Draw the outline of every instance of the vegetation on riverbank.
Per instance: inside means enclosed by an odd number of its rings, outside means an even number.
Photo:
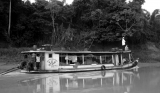
[[[140,43],[147,41],[159,42],[160,31],[159,26],[160,26],[159,15],[159,10],[157,9],[151,14],[146,10],[142,8],[143,3],[144,5],[145,0],[132,0],[128,3],[127,0],[74,0],[71,5],[66,5],[64,0],[61,1],[57,0],[50,0],[50,3],[46,0],[38,0],[34,3],[30,3],[29,0],[23,1],[25,0],[11,0],[12,5],[11,18],[11,27],[9,32],[8,29],[8,19],[10,0],[0,0],[0,14],[1,12],[0,19],[0,43],[2,43],[0,47],[29,47],[35,44],[40,45],[48,43],[54,45],[72,49],[76,48],[89,48],[94,43],[100,42],[107,41],[107,42],[112,41],[112,42],[119,41],[125,36],[126,41],[133,41],[133,43],[137,45]]]
[[[29,50],[29,48],[0,48],[0,63],[3,64],[13,64],[21,62],[23,59],[22,54],[21,56],[21,52],[25,50]]]
[[[160,62],[160,47],[159,49],[160,45],[150,42],[147,42],[147,43],[135,48],[133,48],[132,52],[133,50],[133,56],[136,58],[140,58],[140,62],[145,63],[153,63]]]
[[[7,63],[19,63],[22,59],[20,52],[29,48],[20,48],[23,47],[30,47],[34,45],[52,44],[53,46],[62,47],[68,50],[75,50],[92,49],[92,45],[97,47],[92,50],[106,50],[106,47],[104,48],[95,45],[99,43],[103,45],[103,42],[113,42],[121,41],[122,37],[125,37],[128,46],[136,46],[132,48],[133,52],[133,56],[139,57],[141,62],[156,62],[160,60],[159,48],[156,47],[156,45],[152,46],[154,43],[148,44],[147,41],[159,43],[160,41],[160,20],[159,22],[160,16],[158,8],[151,14],[146,10],[141,7],[146,0],[133,0],[127,3],[126,0],[76,0],[70,5],[66,5],[64,0],[61,1],[57,0],[50,0],[50,2],[43,0],[38,0],[34,3],[30,3],[29,0],[23,1],[25,0],[12,0],[12,17],[11,28],[8,32],[8,21],[9,7],[10,3],[9,0],[0,0],[0,11],[1,15],[0,20],[0,62]],[[18,47],[16,48],[9,48],[11,47]]]
[[[146,43],[145,45],[137,46],[132,47],[133,57],[136,58],[140,58],[140,62],[145,63],[151,63],[160,62],[160,50],[154,43],[150,42]],[[13,64],[17,63],[16,64],[22,61],[23,59],[22,54],[21,56],[21,51],[28,50],[32,49],[30,48],[7,48],[9,49],[5,48],[1,48],[0,51],[0,63],[3,64]],[[100,51],[108,50],[101,47],[99,47],[99,49],[104,49]],[[98,47],[96,48],[97,50],[98,48]]]

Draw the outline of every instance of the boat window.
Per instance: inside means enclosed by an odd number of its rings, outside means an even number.
[[[70,64],[70,65],[79,63],[78,60],[78,56],[76,55],[66,55],[65,60],[67,61],[68,59],[68,64]]]
[[[87,54],[89,55],[85,55],[84,58],[84,65],[98,64],[101,64],[100,59],[100,55],[94,54],[95,55],[91,54]]]
[[[49,54],[49,58],[52,58],[52,54]]]
[[[122,60],[128,61],[131,60],[130,54],[128,53],[123,53],[122,56]]]
[[[112,64],[112,55],[100,54],[83,54],[77,55],[71,54],[73,55],[69,54],[60,54],[60,64],[61,66],[70,65],[76,64],[81,65],[87,65],[98,64],[96,65],[101,64]],[[73,58],[74,60],[76,56],[76,62],[73,61]]]
[[[103,55],[101,56],[102,58],[102,64],[112,64],[112,55]]]
[[[65,58],[65,54],[59,54],[60,61],[60,65],[63,66],[67,65],[66,62]]]
[[[70,65],[76,64],[81,65],[83,64],[82,59],[82,55],[75,55],[71,54],[73,55],[64,54],[60,54],[60,64],[61,66]]]

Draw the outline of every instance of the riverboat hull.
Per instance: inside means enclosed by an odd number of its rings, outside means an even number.
[[[138,64],[139,59],[133,60],[132,53],[131,55],[131,50],[123,51],[118,51],[120,50],[114,51],[96,51],[98,52],[92,51],[47,51],[38,50],[34,51],[24,51],[21,53],[25,56],[29,56],[25,58],[26,66],[24,66],[21,64],[22,69],[26,69],[26,71],[22,71],[20,72],[31,73],[66,73],[85,72],[93,71],[110,70],[118,70],[131,69],[137,66]],[[37,63],[39,63],[39,66],[37,66]],[[29,62],[28,60],[29,58]]]
[[[77,68],[67,69],[61,69],[63,68],[56,70],[36,70],[32,71],[22,70],[20,71],[26,73],[31,73],[29,74],[34,73],[40,73],[38,74],[43,73],[69,73],[84,72],[95,71],[110,70],[126,70],[131,69],[137,66],[138,64],[138,59],[134,61],[124,65],[118,66],[106,66],[103,64],[96,67],[94,65],[92,68],[92,66],[89,68],[83,68],[83,66],[82,66],[78,68],[76,67]]]

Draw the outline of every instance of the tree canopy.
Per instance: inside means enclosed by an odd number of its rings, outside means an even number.
[[[120,41],[123,37],[127,37],[131,39],[136,42],[140,43],[149,40],[159,42],[160,29],[159,28],[160,23],[159,18],[159,10],[157,9],[151,14],[146,10],[142,9],[142,4],[146,1],[142,0],[133,0],[127,3],[126,0],[74,0],[72,4],[70,5],[65,4],[65,0],[61,1],[55,0],[50,0],[50,2],[43,0],[38,0],[34,3],[32,3],[28,0],[25,2],[21,0],[12,0],[11,3],[12,4],[11,11],[11,32],[9,37],[7,34],[8,29],[9,13],[9,0],[0,0],[0,42],[7,42],[13,46],[20,47],[24,47],[31,46],[35,44],[39,45],[49,43],[53,45],[74,49],[79,48],[89,48],[95,42],[100,42],[105,41],[109,42]]]

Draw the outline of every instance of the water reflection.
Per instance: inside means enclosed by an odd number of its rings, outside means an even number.
[[[159,88],[160,84],[160,67],[144,67],[140,69],[139,68],[139,73],[141,78],[140,80],[136,80],[134,81],[134,85],[132,89],[132,92],[130,93],[143,93],[141,92],[146,93],[160,93],[160,86]]]
[[[40,78],[34,78],[26,80],[21,81],[20,83],[22,86],[33,87],[29,89],[33,91],[33,93],[61,93],[65,92],[69,93],[74,92],[74,93],[81,92],[90,92],[95,93],[99,92],[110,93],[130,93],[130,91],[133,86],[135,78],[138,80],[140,77],[138,73],[134,71],[101,71],[97,72],[88,72],[78,73],[60,74],[55,74],[49,75],[51,74],[45,74],[38,77]]]

